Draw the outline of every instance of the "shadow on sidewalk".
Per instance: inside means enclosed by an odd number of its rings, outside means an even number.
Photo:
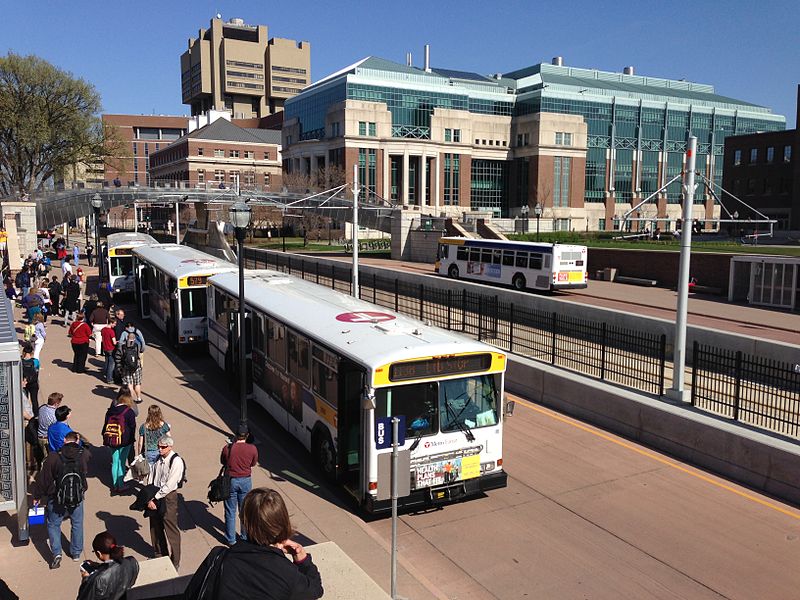
[[[156,397],[144,391],[141,395],[152,399],[153,403],[168,407],[168,408],[187,417],[209,429],[225,436],[231,436],[231,431],[226,429],[222,429],[211,424],[205,420],[161,398]]]
[[[210,507],[206,502],[197,500],[187,500],[185,496],[181,494],[180,496],[183,509],[178,511],[178,516],[179,528],[184,532],[199,528],[215,539],[218,543],[225,543],[225,526],[223,521],[210,511]]]
[[[140,532],[142,530],[149,530],[146,517],[138,512],[138,518],[125,515],[114,514],[104,511],[99,511],[95,514],[103,523],[106,530],[112,533],[120,544],[126,546],[132,550],[145,557],[151,557],[153,553],[152,547],[144,538]],[[146,525],[141,525],[140,518]]]

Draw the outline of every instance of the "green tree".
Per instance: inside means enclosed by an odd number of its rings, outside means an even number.
[[[105,162],[106,157],[114,154],[116,143],[109,145],[105,138],[115,139],[113,132],[105,132],[99,114],[101,107],[100,97],[93,85],[35,56],[24,56],[11,53],[0,59],[0,196],[22,195],[31,194],[56,173],[61,172],[78,163]]]

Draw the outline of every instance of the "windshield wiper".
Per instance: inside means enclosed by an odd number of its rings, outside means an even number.
[[[450,403],[450,401],[445,394],[445,407],[448,414],[452,416],[451,421],[443,429],[449,429],[454,425],[464,434],[468,442],[472,442],[476,439],[470,428],[460,421],[460,417],[469,403],[465,403],[464,407],[456,414]]]

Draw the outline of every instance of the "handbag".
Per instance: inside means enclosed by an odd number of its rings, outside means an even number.
[[[31,419],[30,419],[25,427],[25,440],[30,444],[34,446],[38,446],[38,427],[39,421],[37,416],[35,416]]]
[[[138,454],[131,465],[131,471],[135,478],[142,480],[148,476],[150,472],[150,465],[148,461],[144,455]]]
[[[230,476],[226,473],[227,467],[227,462],[223,464],[217,477],[210,482],[208,486],[209,490],[207,495],[209,503],[213,506],[214,502],[221,502],[229,498],[231,489]],[[229,449],[228,460],[229,462],[233,444],[229,444]]]

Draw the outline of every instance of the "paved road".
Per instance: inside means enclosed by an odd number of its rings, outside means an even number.
[[[523,598],[694,598],[780,599],[796,597],[800,584],[800,511],[764,497],[522,400],[507,428],[505,463],[510,475],[509,487],[473,501],[401,517],[399,593],[412,599]],[[175,430],[176,450],[187,458],[189,479],[180,507],[184,554],[181,573],[190,573],[212,547],[221,541],[222,506],[208,507],[204,501],[207,482],[216,474],[218,453],[238,413],[225,378],[208,357],[175,358],[152,329],[144,329],[151,343],[145,355],[145,402],[158,402]],[[264,410],[252,410],[252,420],[259,442],[260,464],[254,475],[256,484],[274,486],[284,494],[302,539],[308,542],[335,541],[380,584],[388,588],[389,520],[366,522],[355,514],[341,490],[323,485],[304,450],[274,424]],[[10,548],[13,518],[0,515],[0,575],[20,597],[73,598],[79,581],[77,567],[67,560],[58,572],[49,572],[44,528],[34,529],[29,547]],[[103,414],[113,390],[91,375],[77,375],[69,372],[68,342],[60,325],[51,325],[43,354],[42,393],[62,390],[74,412],[70,423],[98,444]],[[96,449],[87,503],[86,550],[94,534],[108,526],[136,557],[149,556],[147,523],[128,509],[131,498],[108,496],[108,459],[102,447]]]

